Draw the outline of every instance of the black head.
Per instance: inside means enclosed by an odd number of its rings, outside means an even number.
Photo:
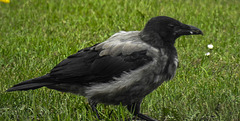
[[[165,41],[172,41],[174,43],[177,38],[183,35],[194,35],[203,34],[201,30],[193,26],[184,24],[180,22],[179,21],[169,17],[165,16],[158,16],[153,18],[148,21],[143,31],[146,32],[152,32],[156,33]]]

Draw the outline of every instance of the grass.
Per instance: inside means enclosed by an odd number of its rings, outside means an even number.
[[[199,1],[185,0],[140,0],[83,0],[79,1],[75,0],[11,0],[11,4],[0,3],[0,72],[0,120],[90,120],[96,120],[85,98],[80,96],[67,93],[63,93],[45,88],[38,89],[33,91],[6,93],[5,90],[13,85],[25,80],[43,75],[49,72],[55,65],[68,56],[75,53],[81,49],[95,44],[105,40],[113,34],[121,30],[129,31],[134,30],[141,30],[146,22],[152,17],[162,15],[170,16],[179,20],[184,23],[196,26],[204,32],[205,36],[185,36],[178,39],[176,45],[178,51],[180,63],[176,76],[172,81],[166,82],[153,92],[146,97],[143,102],[141,112],[160,120],[221,120],[225,121],[232,120],[240,120],[240,41],[240,24],[239,7],[240,1],[234,0],[203,0]],[[100,104],[97,109],[101,112],[101,117],[105,120],[123,120],[133,117],[124,106],[109,106]],[[214,48],[210,51],[207,47],[208,44],[213,44]],[[209,57],[204,55],[208,52],[212,53]],[[108,115],[112,112],[110,118]]]

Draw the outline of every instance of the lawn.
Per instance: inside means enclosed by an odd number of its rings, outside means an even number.
[[[6,93],[5,90],[19,82],[46,74],[57,64],[68,56],[75,53],[79,50],[97,43],[102,42],[108,38],[113,34],[121,30],[129,31],[142,29],[147,21],[152,17],[163,15],[172,17],[184,23],[196,26],[204,32],[204,36],[184,36],[179,38],[175,45],[178,51],[180,64],[174,79],[168,82],[163,83],[159,88],[147,96],[143,101],[141,112],[157,119],[162,120],[220,120],[227,121],[240,120],[240,21],[240,17],[239,0],[202,0],[200,1],[186,0],[79,0],[12,0],[9,4],[0,2],[0,92],[0,120],[18,120],[22,121],[29,120],[65,120],[69,121],[80,120],[96,120],[95,114],[91,110],[85,98],[80,96],[56,91],[45,88],[31,91],[16,92]],[[101,116],[105,120],[125,120],[133,117],[124,106],[111,106],[101,104],[97,106]],[[214,45],[212,50],[207,47],[210,44]],[[211,54],[206,56],[207,51]]]

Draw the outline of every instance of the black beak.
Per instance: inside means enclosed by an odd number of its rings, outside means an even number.
[[[179,36],[178,37],[182,35],[199,35],[199,34],[203,35],[203,32],[198,28],[190,25],[182,24],[182,26],[175,31],[175,35]]]
[[[200,34],[203,35],[203,33],[199,28],[189,25],[187,25],[191,28],[188,30],[190,34],[188,35],[196,35]]]

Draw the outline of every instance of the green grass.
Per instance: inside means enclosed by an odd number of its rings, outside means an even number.
[[[204,36],[185,36],[178,39],[176,45],[178,51],[180,63],[176,76],[172,81],[166,82],[153,92],[146,97],[143,102],[141,112],[157,119],[162,120],[221,120],[225,121],[236,120],[240,120],[240,22],[239,9],[240,1],[236,0],[204,0],[198,1],[184,0],[98,0],[11,0],[11,4],[0,3],[0,77],[0,120],[66,120],[96,120],[85,98],[80,96],[67,93],[63,93],[45,88],[32,91],[7,93],[4,91],[19,82],[46,74],[58,63],[65,58],[83,48],[96,44],[105,40],[113,34],[121,30],[129,31],[134,30],[141,30],[149,19],[156,16],[163,15],[169,16],[177,19],[184,23],[193,25],[199,28],[204,32]],[[97,107],[101,113],[101,117],[105,120],[123,120],[133,117],[124,106],[109,106],[101,104]],[[210,51],[207,47],[208,44],[213,44],[214,48]],[[206,52],[211,52],[211,56],[205,56]],[[110,117],[108,116],[111,111],[113,111]]]

